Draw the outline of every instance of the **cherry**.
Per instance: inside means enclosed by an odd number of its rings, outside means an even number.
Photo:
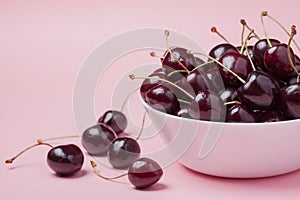
[[[219,44],[212,48],[209,53],[209,56],[215,59],[217,59],[224,55],[225,53],[230,52],[236,52],[236,53],[238,52],[237,48],[232,45],[228,43],[223,43]]]
[[[288,45],[286,44],[277,44],[270,48],[266,51],[264,56],[265,66],[268,71],[273,74],[276,78],[284,80],[290,77],[294,72],[294,70],[290,62],[288,55]],[[293,53],[292,49],[290,49],[291,57],[293,63],[295,63],[294,53]]]
[[[175,115],[179,117],[190,118],[191,118],[189,114],[188,107],[184,107],[180,109]]]
[[[247,109],[247,107],[241,104],[237,104],[228,109],[226,116],[226,121],[229,122],[243,122],[241,123],[249,122],[247,123],[255,122],[255,119],[251,112]]]
[[[264,57],[265,51],[269,49],[270,48],[268,44],[267,39],[262,39],[258,41],[257,41],[253,47],[253,55],[258,66],[262,69],[266,70],[264,61]],[[279,44],[281,43],[278,40],[274,39],[269,39],[271,43],[272,46]]]
[[[53,148],[48,152],[47,157],[47,162],[50,168],[58,174],[58,175],[67,176],[71,175],[77,172],[82,168],[84,160],[84,157],[82,152],[79,147],[73,144],[68,144],[70,145],[61,145]]]
[[[224,102],[223,102],[219,96],[214,93],[207,90],[202,90],[204,91],[200,91],[188,107],[189,115],[190,113],[191,118],[196,119],[211,121],[218,121],[222,120],[222,116],[225,110]]]
[[[185,70],[185,72],[180,72],[184,75],[186,75],[187,72],[193,70],[196,64],[195,59],[193,55],[187,53],[187,49],[180,47],[174,47],[167,50],[164,55],[164,59],[162,61],[162,68],[165,72],[167,74],[175,70]]]
[[[216,64],[214,63],[209,63],[208,65],[204,66],[204,67],[199,69],[200,71],[204,71],[203,72],[208,79],[207,83],[208,85],[207,87],[209,90],[214,92],[217,93],[224,89],[224,83],[222,77]]]
[[[253,64],[256,66],[257,64],[257,62],[254,56],[253,48],[254,48],[253,46],[249,45],[249,47],[248,45],[246,50],[246,48],[245,47],[241,53],[245,56],[247,57],[248,55],[249,52],[250,60],[251,58]],[[236,48],[239,50],[241,50],[241,46],[240,46]],[[248,52],[247,54],[247,50],[248,49]]]
[[[89,153],[96,156],[101,155],[106,155],[108,148],[111,143],[117,136],[115,132],[107,125],[102,123],[100,123],[88,128],[83,132],[81,140],[83,146],[87,151]]]
[[[231,88],[230,87],[226,88],[218,93],[218,94],[222,100],[223,102],[227,102],[236,101],[237,99],[237,92],[235,88]]]
[[[159,79],[166,79],[167,79],[167,75],[162,73],[156,73],[149,75],[149,77],[153,77],[160,78],[158,79],[145,79],[142,83],[141,87],[140,88],[140,92],[141,96],[145,99],[145,96],[148,91],[154,87],[160,85],[164,84],[165,83]]]
[[[100,173],[96,168],[97,166],[95,162],[91,160],[91,165],[93,168],[96,175],[103,179],[110,180],[112,180],[120,178],[128,175],[128,179],[132,185],[136,187],[136,189],[145,189],[153,185],[159,181],[163,175],[163,171],[160,165],[152,159],[143,157],[144,158],[140,158],[135,161],[129,166],[128,173],[124,174],[114,177],[109,178],[102,175]]]
[[[180,87],[186,91],[191,94],[196,94],[200,91],[203,90],[207,90],[208,88],[207,84],[208,80],[208,79],[203,72],[202,74],[199,70],[196,70],[181,79],[180,80],[178,84]]]
[[[155,109],[164,112],[171,114],[172,114],[176,113],[179,109],[180,105],[178,101],[176,96],[170,89],[163,85],[159,85],[155,87],[154,87],[148,91],[145,97],[146,102]]]
[[[227,70],[229,69],[234,72],[240,77],[243,79],[246,79],[251,71],[253,70],[250,62],[247,57],[243,55],[236,52],[228,52],[219,58],[219,62],[223,64],[226,68],[223,67],[218,64],[219,69],[220,73],[223,78],[225,85],[236,87],[240,86],[242,83],[236,76],[229,71]]]
[[[253,113],[257,122],[274,122],[283,121],[287,119],[281,112],[274,110],[266,110],[268,111],[262,110],[257,110],[253,112]]]
[[[275,79],[272,76],[265,72],[261,71],[255,71],[251,72],[245,84],[238,88],[237,93],[238,93],[238,97],[248,108],[255,109],[269,109],[273,107],[273,106],[276,102],[278,98],[279,92],[279,85]]]
[[[283,110],[285,114],[294,119],[300,118],[300,83],[295,83],[287,87],[281,88],[280,93],[280,103]]]
[[[50,168],[59,175],[62,176],[68,176],[72,175],[77,172],[82,168],[84,160],[84,157],[82,152],[80,148],[74,144],[62,145],[54,147],[48,143],[44,143],[40,142],[42,143],[37,143],[28,147],[22,151],[12,158],[5,161],[5,163],[9,163],[7,164],[13,163],[13,161],[27,151],[33,148],[38,146],[45,145],[51,147],[51,148],[47,155],[47,163]]]
[[[132,163],[139,158],[141,150],[137,140],[127,137],[120,137],[115,139],[109,147],[108,152],[108,159],[112,166],[115,168],[121,169],[128,168],[130,165]]]
[[[124,131],[127,125],[127,119],[125,115],[121,112],[116,110],[108,110],[99,118],[98,123],[102,123],[106,124],[115,131],[116,134],[119,134]]]

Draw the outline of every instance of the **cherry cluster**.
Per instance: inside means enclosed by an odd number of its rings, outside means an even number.
[[[136,139],[128,136],[121,136],[127,126],[127,118],[122,112],[115,110],[108,110],[99,118],[98,123],[86,129],[83,133],[81,139],[81,144],[90,155],[95,156],[107,156],[110,164],[116,169],[128,169],[127,173],[114,177],[105,177],[96,169],[97,165],[94,161],[91,161],[91,165],[94,170],[95,174],[104,179],[109,180],[116,179],[127,175],[129,180],[137,189],[144,189],[158,182],[163,175],[163,171],[159,164],[150,158],[140,157],[141,149],[139,144],[137,141],[141,135],[143,129],[144,121],[146,115],[144,115],[142,127],[140,133]],[[47,155],[47,163],[50,168],[60,176],[70,176],[81,170],[84,162],[84,154],[78,146],[74,144],[60,145],[54,147],[45,141],[70,137],[77,137],[75,136],[65,136],[67,137],[52,138],[44,140],[38,140],[37,143],[27,148],[11,159],[6,160],[6,163],[11,163],[18,157],[32,148],[41,145],[45,145],[51,147]]]
[[[240,20],[243,26],[241,46],[231,44],[215,27],[210,30],[222,37],[227,42],[216,45],[212,48],[208,55],[192,51],[182,47],[168,47],[163,56],[158,58],[160,58],[162,67],[156,70],[147,77],[139,77],[134,75],[130,75],[130,79],[145,79],[140,88],[140,94],[147,104],[160,111],[176,116],[208,121],[245,122],[251,123],[258,122],[273,122],[296,119],[300,118],[300,85],[299,81],[300,71],[300,59],[294,52],[291,47],[291,41],[300,50],[293,38],[296,34],[296,27],[292,25],[290,33],[276,20],[263,10],[261,17],[265,37],[261,38],[248,26],[245,20]],[[264,17],[268,17],[278,24],[289,36],[287,44],[279,41],[279,40],[268,37],[264,23]],[[245,28],[249,30],[247,37],[243,40]],[[253,45],[248,45],[248,41],[256,39]],[[165,32],[167,44],[170,32]],[[158,57],[153,51],[150,55]],[[204,55],[207,59],[201,59]]]

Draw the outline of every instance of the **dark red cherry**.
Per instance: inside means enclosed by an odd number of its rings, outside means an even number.
[[[205,74],[200,72],[199,70],[196,70],[181,79],[180,80],[178,83],[179,86],[186,91],[191,94],[195,96],[199,91],[208,89],[207,85],[208,79],[205,75]]]
[[[217,59],[224,55],[225,53],[230,52],[236,52],[236,53],[238,52],[237,48],[230,44],[226,43],[223,43],[219,44],[212,48],[209,53],[209,56],[215,59]]]
[[[237,91],[238,93],[238,97],[248,108],[257,109],[263,109],[263,110],[272,108],[278,99],[279,93],[279,85],[277,81],[272,76],[265,72],[261,71],[254,71],[252,72],[251,72],[245,84],[240,87]]]
[[[229,122],[240,122],[244,123],[249,122],[247,123],[255,122],[255,119],[251,112],[244,105],[240,104],[237,104],[228,109],[226,116],[226,121]]]
[[[106,155],[108,149],[113,140],[117,137],[116,133],[107,125],[102,123],[99,123],[85,130],[81,138],[81,142],[83,146],[87,151],[89,154],[97,156],[100,155]]]
[[[180,105],[175,94],[167,87],[163,85],[159,85],[155,87],[154,87],[147,92],[145,97],[145,101],[152,107],[157,110],[171,114],[173,114],[177,112],[180,108]]]
[[[115,131],[116,134],[120,134],[121,133],[126,129],[127,125],[127,119],[125,115],[121,112],[116,110],[111,110],[107,111],[99,118],[98,123],[102,123],[106,124]]]
[[[266,39],[262,39],[258,41],[257,41],[253,47],[253,54],[258,66],[263,69],[265,69],[264,58],[264,54],[267,49],[269,49],[269,46]],[[272,46],[276,45],[280,43],[278,40],[274,39],[270,39]]]
[[[242,54],[246,56],[248,58],[248,53],[250,57],[250,58],[252,61],[255,67],[257,65],[256,58],[255,60],[253,49],[254,47],[250,45],[248,47],[247,45],[248,51],[249,52],[247,53],[247,49],[245,47],[243,50]],[[240,51],[241,50],[241,46],[239,46],[236,48]]]
[[[219,62],[220,62],[225,66],[234,72],[240,77],[245,80],[248,76],[251,71],[253,71],[251,64],[247,57],[241,54],[234,52],[228,52],[219,58]],[[225,85],[235,87],[241,86],[242,82],[236,77],[226,69],[219,65],[218,65],[220,73],[223,79]]]
[[[145,79],[142,83],[141,87],[140,88],[140,92],[141,96],[145,99],[145,96],[148,91],[154,87],[160,85],[164,84],[166,83],[160,80],[152,79]],[[167,79],[167,75],[163,73],[156,73],[149,75],[149,77],[153,77],[163,79],[167,80],[165,79]]]
[[[77,172],[82,168],[84,160],[83,152],[81,151],[79,147],[73,144],[70,144],[66,145],[61,145],[53,148],[48,152],[47,157],[47,163],[51,169],[59,175],[63,176],[67,176],[72,175]]]
[[[174,114],[177,116],[185,118],[191,118],[189,114],[188,107],[184,107],[182,108],[177,112]]]
[[[266,51],[264,57],[265,67],[272,75],[278,79],[284,80],[289,78],[294,72],[294,70],[292,67],[288,57],[288,46],[285,44],[277,44],[270,48]],[[294,54],[291,48],[290,47],[291,58],[294,65],[295,61]]]
[[[209,64],[204,66],[204,67],[199,68],[199,72],[200,71],[205,74],[208,79],[207,84],[207,88],[215,93],[218,93],[225,88],[224,83],[222,77],[218,68],[216,64],[214,63],[209,63]]]
[[[172,54],[168,51],[165,52],[164,57],[162,61],[162,67],[166,74],[168,74],[173,71],[176,70],[185,70],[185,68],[190,71],[194,69],[195,65],[195,57],[191,54],[187,53],[187,49],[179,47],[174,47],[170,49],[172,52]],[[187,74],[184,72],[182,72],[183,75]]]
[[[257,110],[253,112],[253,113],[257,122],[274,122],[283,121],[287,119],[281,112],[274,110],[266,110],[260,111],[262,110]]]
[[[202,90],[204,91],[200,91],[188,107],[189,115],[190,113],[191,118],[209,121],[222,121],[223,113],[225,112],[225,108],[224,103],[219,96],[214,93],[207,90]]]
[[[158,163],[153,160],[149,158],[141,158],[132,163],[128,170],[128,178],[131,183],[138,189],[143,189],[151,186],[158,182],[161,178],[163,174],[163,171],[161,167]]]
[[[133,162],[139,158],[140,154],[141,151],[140,146],[136,140],[132,138],[126,137],[119,137],[114,140],[110,146],[108,152],[108,159],[111,165],[115,168],[120,169],[124,169],[129,167]]]
[[[300,83],[295,83],[287,87],[281,88],[280,93],[280,103],[283,110],[285,114],[294,119],[296,119],[300,118]]]
[[[237,92],[235,88],[231,88],[229,87],[227,88],[223,89],[225,90],[220,91],[218,95],[219,95],[223,102],[227,102],[236,101],[237,99]]]

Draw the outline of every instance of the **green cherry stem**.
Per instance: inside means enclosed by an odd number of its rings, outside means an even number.
[[[120,178],[128,175],[127,173],[123,174],[113,177],[106,177],[102,175],[101,174],[96,168],[97,166],[96,162],[91,160],[90,163],[93,169],[95,174],[99,177],[106,180],[113,180],[118,179]]]
[[[268,36],[266,28],[264,22],[264,16],[267,16],[268,12],[267,14],[267,11],[262,11],[260,16],[263,29],[264,34],[266,38],[267,42],[270,48],[271,46],[272,48],[272,45]]]
[[[300,74],[294,64],[291,57],[291,53],[290,49],[291,41],[292,41],[294,36],[295,36],[297,32],[296,31],[296,26],[293,25],[291,28],[291,32],[290,36],[291,35],[288,42],[287,52],[289,61],[292,67],[298,76],[299,78]]]

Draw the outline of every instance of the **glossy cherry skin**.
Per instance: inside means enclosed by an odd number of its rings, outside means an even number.
[[[266,110],[267,109],[271,109],[275,104],[278,99],[279,95],[279,85],[275,78],[272,77],[272,76],[265,72],[261,71],[254,71],[252,72],[251,72],[245,84],[240,87],[237,91],[238,94],[238,98],[242,101],[244,105],[247,105],[247,107],[253,110],[256,109]]]
[[[255,115],[256,122],[274,122],[283,121],[287,119],[283,114],[278,111],[274,110],[270,110],[264,111],[266,110],[260,111],[262,110],[257,110],[253,112],[254,117]]]
[[[166,51],[163,57],[164,57],[162,61],[162,67],[166,74],[168,74],[173,71],[176,70],[183,70],[185,69],[181,66],[183,65],[190,71],[194,69],[195,65],[195,57],[191,54],[187,53],[187,49],[179,47],[174,47],[169,50],[173,51],[171,55],[169,51]],[[184,71],[182,74],[186,74]],[[182,65],[180,64],[181,62],[182,64]]]
[[[250,58],[254,65],[255,67],[257,63],[255,58],[254,55],[253,48],[255,48],[251,45],[250,45],[246,47],[249,48],[248,49],[248,53],[247,53],[247,49],[245,47],[243,50],[242,54],[248,58],[248,54],[249,53]],[[240,51],[241,50],[241,46],[239,46],[236,48]]]
[[[280,93],[280,101],[281,107],[286,115],[287,115],[293,119],[297,119],[300,118],[300,83],[296,83],[287,87],[281,88]]]
[[[208,63],[208,64],[200,68],[199,69],[200,72],[204,73],[207,78],[208,78],[207,85],[208,90],[215,92],[213,93],[218,93],[225,88],[224,83],[222,77],[218,68],[216,64],[214,63]]]
[[[208,79],[205,74],[200,72],[199,70],[196,70],[182,78],[178,83],[179,86],[183,89],[189,93],[193,95],[197,94],[199,91],[203,90],[207,90],[208,88],[207,84],[209,80]]]
[[[255,59],[257,64],[260,68],[265,69],[264,58],[265,51],[270,48],[268,44],[266,39],[260,39],[262,40],[257,41],[253,47],[253,55]],[[276,45],[280,43],[278,40],[274,39],[270,39],[272,46]]]
[[[160,80],[154,79],[145,79],[142,83],[141,87],[140,88],[140,92],[141,96],[145,99],[145,96],[148,91],[154,87],[160,85],[164,84],[166,83]],[[160,78],[160,79],[164,79],[166,80],[168,78],[166,74],[164,73],[154,73],[150,75],[149,76],[149,77]]]
[[[204,91],[200,91],[188,107],[188,110],[191,118],[209,121],[222,121],[223,115],[224,111],[225,113],[225,108],[224,103],[219,96],[214,93],[207,90],[202,90]]]
[[[109,148],[108,153],[108,159],[111,165],[115,168],[119,169],[123,169],[127,168],[136,160],[140,157],[140,153],[141,151],[140,146],[136,140],[132,138],[126,137],[117,137],[112,143]]]
[[[288,47],[286,44],[277,44],[270,48],[266,51],[264,57],[265,67],[272,75],[278,79],[285,80],[289,78],[294,72],[294,70],[289,60],[287,51]],[[291,48],[290,47],[291,58],[294,65],[295,61],[294,54]]]
[[[224,55],[225,53],[230,52],[238,52],[237,48],[230,44],[226,43],[223,43],[219,44],[212,48],[209,53],[209,56],[215,59],[217,59]]]
[[[230,87],[225,89],[221,91],[220,91],[218,95],[219,95],[223,102],[227,102],[236,101],[237,99],[237,92],[235,88],[230,88]]]
[[[113,140],[117,137],[116,133],[107,125],[102,123],[99,123],[85,130],[81,138],[81,142],[83,146],[87,151],[89,154],[97,156],[102,155],[106,155],[108,149]]]
[[[67,145],[62,145],[55,147],[54,147],[48,152],[47,157],[47,163],[51,169],[59,175],[64,176],[68,176],[72,175],[82,169],[84,158],[83,153],[79,147],[73,144],[69,144]]]
[[[102,123],[106,124],[115,131],[116,134],[120,134],[121,133],[126,129],[127,125],[127,119],[125,115],[121,112],[116,110],[111,110],[107,111],[99,118],[98,123]]]
[[[180,108],[180,105],[175,94],[167,87],[163,85],[159,85],[151,89],[146,93],[145,100],[150,106],[157,110],[171,114],[173,114],[177,112]]]
[[[219,62],[220,62],[243,79],[247,79],[248,76],[251,71],[253,71],[251,64],[247,57],[241,54],[234,52],[228,52],[223,55],[223,56],[219,58]],[[242,82],[236,77],[226,69],[219,65],[218,65],[220,73],[226,86],[237,87],[241,86]]]
[[[226,121],[229,122],[236,122],[247,123],[251,123],[256,121],[254,116],[253,115],[244,105],[240,104],[237,104],[228,109],[226,116]]]
[[[188,107],[183,107],[176,113],[175,114],[176,116],[186,118],[191,118],[189,114]]]
[[[132,163],[128,170],[128,178],[131,183],[138,189],[144,189],[153,185],[159,181],[163,175],[163,171],[161,167],[158,163],[153,160],[149,158],[141,158]]]

